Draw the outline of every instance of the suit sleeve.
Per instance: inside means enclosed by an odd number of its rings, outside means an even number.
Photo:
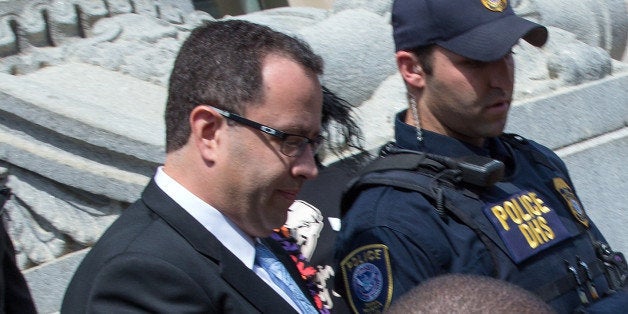
[[[124,313],[128,312],[177,313],[218,313],[217,309],[210,307],[207,296],[202,288],[185,272],[164,260],[141,254],[134,253],[117,256],[106,264],[95,278],[88,297],[87,313]]]
[[[7,313],[36,313],[36,309],[27,284],[24,277],[21,272],[16,263],[13,245],[10,238],[5,229],[0,214],[0,262],[2,269],[0,275],[0,312]]]

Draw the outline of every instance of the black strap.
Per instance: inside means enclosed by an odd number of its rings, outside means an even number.
[[[548,302],[566,293],[575,289],[579,286],[575,277],[570,273],[562,277],[551,282],[546,283],[533,290],[535,294],[541,297],[544,301]],[[595,278],[605,273],[603,266],[599,260],[592,260],[585,263],[589,266],[591,277]],[[582,273],[582,280],[586,279]]]
[[[552,170],[558,170],[562,173],[566,172],[560,167],[551,162],[548,157],[535,149],[531,146],[527,139],[517,134],[511,133],[504,133],[499,137],[506,143],[513,147],[526,153],[536,162]]]
[[[443,178],[444,180],[455,181],[457,172],[447,172],[448,167],[441,163],[430,158],[425,154],[414,152],[404,152],[402,153],[386,154],[385,156],[375,159],[361,170],[356,178],[352,179],[343,193],[341,204],[341,217],[345,215],[361,191],[367,188],[375,186],[391,186],[419,192],[426,195],[432,199],[436,199],[433,191],[426,185],[417,184],[414,180],[405,179],[404,175],[413,174],[420,174],[428,177],[431,179],[436,177],[440,174],[448,173],[449,175]]]
[[[341,203],[341,218],[347,212],[359,193],[366,188],[379,185],[397,187],[420,192],[435,202],[438,211],[444,218],[444,201],[440,185],[459,188],[463,194],[472,195],[471,189],[491,186],[502,178],[504,171],[504,166],[502,162],[485,157],[477,156],[470,156],[478,158],[469,158],[458,160],[443,156],[399,148],[393,142],[389,142],[380,149],[380,158],[374,160],[360,171],[359,175],[351,181],[343,192]],[[412,175],[419,174],[428,178],[428,182],[415,181]],[[395,174],[390,171],[397,171]]]
[[[391,154],[377,159],[368,165],[361,171],[361,175],[372,172],[378,172],[392,170],[430,170],[434,172],[439,172],[447,168],[446,166],[439,162],[433,160],[425,154],[404,152],[405,153]]]

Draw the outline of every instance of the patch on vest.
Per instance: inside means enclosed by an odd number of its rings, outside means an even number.
[[[373,312],[380,313],[384,311],[390,304],[392,297],[393,288],[391,267],[388,249],[384,244],[371,244],[359,248],[353,251],[341,261],[340,266],[342,273],[344,285],[348,295],[348,300],[350,305],[354,312],[369,313]]]
[[[587,228],[589,227],[589,219],[581,203],[571,188],[564,179],[558,177],[553,179],[554,189],[559,193],[572,214],[576,219],[579,222]]]
[[[483,208],[483,212],[493,225],[507,248],[510,256],[517,264],[538,253],[557,244],[570,236],[567,230],[556,213],[546,205],[543,201],[535,192],[525,192],[513,195],[501,202],[489,204]]]

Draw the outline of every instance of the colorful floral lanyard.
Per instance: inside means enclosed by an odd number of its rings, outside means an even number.
[[[315,281],[317,270],[312,266],[308,262],[301,252],[300,248],[295,239],[291,236],[288,228],[284,226],[279,229],[275,229],[271,237],[274,240],[281,244],[283,248],[289,255],[293,262],[294,262],[304,281],[308,290],[313,298],[316,306],[320,313],[328,314],[331,312],[326,308],[325,308],[319,294],[319,289]]]

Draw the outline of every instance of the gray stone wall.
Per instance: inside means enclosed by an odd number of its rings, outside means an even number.
[[[57,312],[66,285],[75,268],[91,245],[126,206],[136,198],[164,156],[164,132],[162,119],[168,74],[178,48],[192,28],[214,17],[193,10],[189,1],[125,0],[80,0],[68,1],[34,0],[0,1],[0,176],[16,194],[7,204],[4,219],[17,250],[18,263],[25,273],[40,312]],[[597,1],[591,0],[550,1],[521,0],[511,1],[517,12],[550,26],[550,41],[542,50],[523,43],[515,48],[517,65],[515,102],[507,130],[532,138],[554,149],[566,162],[581,198],[591,217],[617,249],[628,252],[628,182],[628,172],[624,169],[628,152],[628,66],[625,62],[628,27],[626,0]],[[274,9],[236,17],[264,24],[305,39],[325,59],[326,67],[323,83],[355,106],[367,148],[374,148],[392,138],[392,119],[396,112],[406,107],[403,84],[394,64],[389,9],[391,1],[336,0],[331,10],[300,7]]]

